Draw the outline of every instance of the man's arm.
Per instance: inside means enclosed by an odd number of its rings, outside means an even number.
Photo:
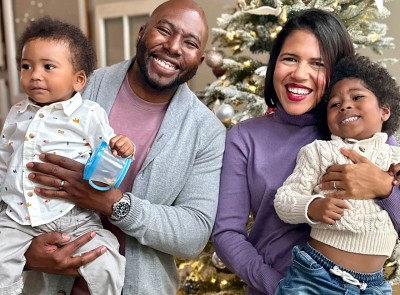
[[[155,184],[149,185],[146,199],[140,198],[130,193],[131,201],[131,209],[128,215],[120,221],[111,221],[128,235],[134,237],[142,244],[162,252],[172,255],[187,258],[194,257],[200,253],[209,239],[215,218],[218,200],[220,172],[225,138],[225,129],[216,128],[208,131],[201,141],[201,147],[196,151],[187,151],[194,154],[195,158],[191,165],[186,163],[179,167],[180,156],[170,158],[171,163],[152,163],[151,173],[158,173],[168,168],[154,165],[170,165],[171,175],[166,175]],[[179,170],[188,171],[184,174]],[[173,179],[174,175],[180,179]],[[156,200],[156,204],[149,200]],[[157,181],[151,178],[151,182]]]

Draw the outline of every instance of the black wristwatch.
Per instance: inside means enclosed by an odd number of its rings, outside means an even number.
[[[114,220],[120,220],[126,216],[129,213],[131,205],[131,200],[129,195],[125,193],[124,193],[121,199],[113,204],[112,209],[113,209],[110,218]]]

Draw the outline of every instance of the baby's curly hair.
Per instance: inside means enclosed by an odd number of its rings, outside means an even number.
[[[16,55],[18,69],[21,68],[22,51],[27,42],[37,39],[49,40],[59,42],[64,42],[68,45],[71,55],[71,62],[75,71],[83,70],[88,77],[93,72],[96,67],[96,53],[91,43],[79,28],[71,24],[46,16],[32,22],[23,33],[18,40],[17,57]]]
[[[371,61],[368,57],[356,54],[355,55],[347,56],[343,58],[337,63],[331,76],[331,79],[328,87],[323,97],[322,103],[323,107],[320,109],[324,111],[324,118],[320,118],[321,123],[324,122],[326,126],[326,108],[333,86],[340,81],[348,78],[361,80],[366,88],[373,92],[377,98],[379,106],[389,105],[391,116],[387,121],[383,123],[382,132],[386,132],[388,135],[392,135],[400,128],[400,92],[399,87],[394,79],[387,70],[375,62]]]

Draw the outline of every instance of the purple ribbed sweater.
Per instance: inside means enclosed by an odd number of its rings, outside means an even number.
[[[305,224],[292,225],[282,222],[275,212],[273,202],[277,190],[292,172],[294,168],[297,155],[300,148],[318,138],[318,133],[314,116],[309,113],[299,116],[293,116],[286,113],[282,108],[278,106],[278,111],[272,115],[248,120],[235,125],[228,133],[221,177],[220,195],[217,216],[212,236],[212,240],[219,257],[228,267],[248,284],[247,294],[255,295],[264,294],[273,294],[279,281],[286,273],[291,262],[292,251],[293,245],[305,243],[309,237],[309,227]],[[400,194],[397,186],[391,196],[383,201],[379,201],[392,217],[396,216],[399,220],[394,222],[396,230],[399,230],[400,212]],[[247,238],[246,226],[250,210],[254,216],[254,222],[250,233]]]

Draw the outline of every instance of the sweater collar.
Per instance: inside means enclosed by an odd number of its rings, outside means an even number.
[[[315,125],[317,124],[317,120],[316,115],[314,110],[313,110],[301,115],[294,115],[288,114],[280,104],[278,104],[277,107],[277,111],[274,113],[280,121],[290,125],[301,126],[306,126]]]
[[[387,134],[382,132],[377,132],[379,133],[375,133],[372,137],[366,139],[360,140],[353,139],[351,138],[347,138],[343,139],[337,136],[332,134],[331,137],[332,140],[339,141],[343,141],[346,143],[351,144],[362,143],[368,145],[375,145],[380,146],[386,143],[388,139],[388,135]]]

